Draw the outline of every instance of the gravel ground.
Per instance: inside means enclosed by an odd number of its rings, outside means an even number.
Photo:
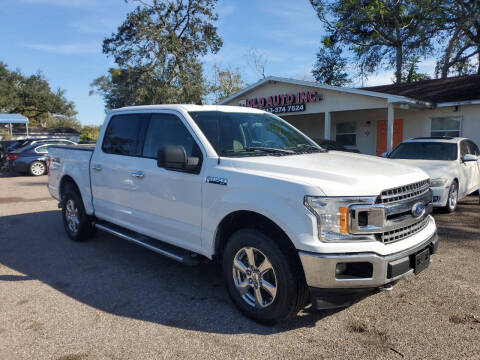
[[[181,359],[226,358],[255,359],[278,358],[320,359],[324,358],[449,359],[480,358],[480,207],[475,196],[461,202],[455,214],[435,213],[441,242],[430,268],[420,274],[399,282],[392,291],[379,293],[343,310],[332,312],[320,312],[307,309],[289,323],[274,327],[261,326],[244,318],[231,303],[223,285],[219,268],[213,264],[187,267],[109,235],[98,233],[94,240],[86,243],[74,243],[65,236],[56,202],[50,198],[46,186],[47,177],[2,177],[0,181],[0,359],[46,359],[67,360],[100,359]]]

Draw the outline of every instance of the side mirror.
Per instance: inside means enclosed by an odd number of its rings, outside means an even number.
[[[462,156],[462,162],[478,161],[476,160],[478,160],[477,156],[476,156],[472,154],[466,154]]]
[[[180,145],[168,145],[159,149],[157,155],[157,166],[168,169],[186,171],[192,171],[196,169],[198,165],[199,161],[199,157],[187,157],[185,148]]]
[[[385,152],[381,154],[382,159],[383,158],[387,158],[389,154],[388,152]]]

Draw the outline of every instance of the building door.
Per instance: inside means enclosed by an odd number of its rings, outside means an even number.
[[[376,155],[379,156],[383,153],[387,151],[387,120],[377,120],[377,138]],[[393,148],[394,148],[403,141],[403,119],[394,119],[393,140]]]

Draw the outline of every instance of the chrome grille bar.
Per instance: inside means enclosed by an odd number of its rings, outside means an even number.
[[[377,239],[384,243],[391,243],[402,240],[421,231],[427,226],[429,221],[429,217],[427,217],[413,224],[403,227],[390,231],[377,234]]]
[[[425,180],[423,181],[403,186],[382,191],[378,202],[382,204],[394,202],[412,198],[418,196],[425,194],[429,190],[430,184],[430,180]]]

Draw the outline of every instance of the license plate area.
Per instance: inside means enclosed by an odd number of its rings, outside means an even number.
[[[430,250],[427,246],[427,248],[414,255],[414,273],[417,274],[424,270],[429,266],[430,260]]]

